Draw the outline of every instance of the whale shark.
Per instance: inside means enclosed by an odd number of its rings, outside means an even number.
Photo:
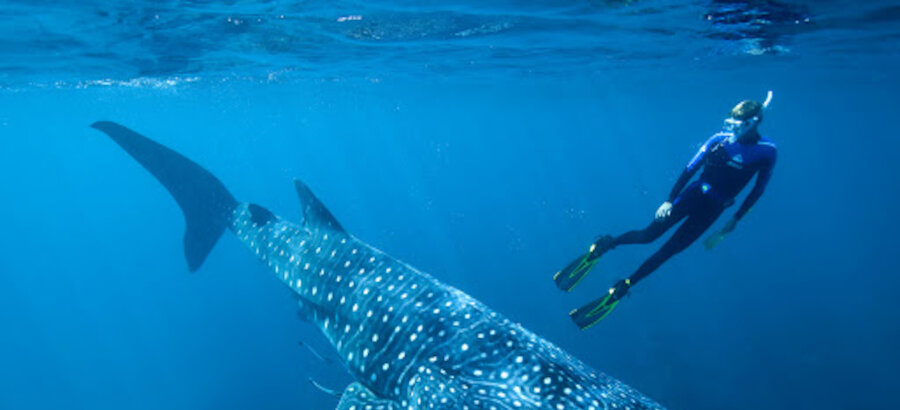
[[[197,271],[224,232],[228,229],[297,296],[301,315],[320,330],[335,349],[343,365],[355,380],[342,391],[337,410],[461,409],[663,409],[656,402],[622,382],[592,368],[551,343],[462,292],[350,235],[303,181],[293,180],[303,213],[302,223],[289,222],[259,205],[237,201],[218,178],[199,165],[171,149],[114,122],[100,121],[91,126],[107,135],[158,180],[174,198],[185,216],[184,250],[189,271]]]

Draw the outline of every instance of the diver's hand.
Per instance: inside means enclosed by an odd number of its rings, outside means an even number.
[[[666,218],[671,215],[673,204],[669,201],[665,201],[658,209],[656,212],[655,217],[658,220],[662,220]]]
[[[735,228],[737,223],[737,219],[731,218],[725,225],[722,229],[716,232],[711,235],[705,240],[704,244],[707,250],[711,250],[723,240],[728,233],[732,232]]]
[[[732,217],[725,225],[721,230],[720,232],[723,234],[727,234],[733,231],[735,228],[737,224],[737,219],[733,218]]]

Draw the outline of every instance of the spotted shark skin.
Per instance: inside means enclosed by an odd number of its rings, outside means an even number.
[[[303,182],[294,181],[305,215],[303,223],[291,223],[254,204],[223,201],[232,210],[227,215],[227,228],[283,282],[297,294],[303,314],[325,335],[356,382],[345,390],[337,409],[348,410],[381,409],[663,409],[660,405],[621,382],[591,368],[548,341],[514,323],[458,289],[453,288],[363,242],[346,232]],[[95,128],[107,133],[155,175],[153,160],[142,160],[127,138],[146,138],[114,123],[96,123]],[[185,200],[178,199],[189,219]],[[167,150],[164,155],[179,154]]]

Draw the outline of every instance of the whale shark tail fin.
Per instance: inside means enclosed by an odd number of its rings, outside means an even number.
[[[342,226],[320,200],[316,197],[305,183],[298,179],[294,179],[294,183],[299,199],[301,203],[304,220],[304,224],[313,229],[327,229],[341,232],[345,232]]]
[[[185,217],[186,231],[184,237],[184,249],[189,269],[192,273],[199,268],[231,221],[232,212],[239,204],[221,182],[212,174],[193,161],[168,148],[121,125],[106,121],[99,121],[90,126],[105,133],[153,175],[170,193],[178,203]]]

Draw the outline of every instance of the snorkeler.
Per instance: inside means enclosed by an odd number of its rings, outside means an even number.
[[[724,210],[735,203],[734,199],[756,174],[755,186],[734,215],[721,230],[710,236],[705,243],[707,249],[712,249],[729,233],[734,230],[738,222],[759,199],[771,177],[776,158],[776,145],[759,134],[758,127],[772,98],[770,90],[764,103],[745,100],[735,106],[722,131],[712,136],[699,150],[683,171],[667,199],[656,212],[654,221],[645,229],[627,232],[617,237],[605,235],[592,244],[587,253],[579,257],[553,277],[559,288],[568,292],[584,278],[604,253],[622,244],[646,244],[655,240],[680,221],[685,221],[661,248],[644,262],[631,276],[615,283],[603,297],[570,312],[570,317],[583,330],[597,323],[609,314],[633,286],[653,272],[671,257],[685,249],[715,222]],[[696,181],[688,183],[701,166],[704,170]]]

